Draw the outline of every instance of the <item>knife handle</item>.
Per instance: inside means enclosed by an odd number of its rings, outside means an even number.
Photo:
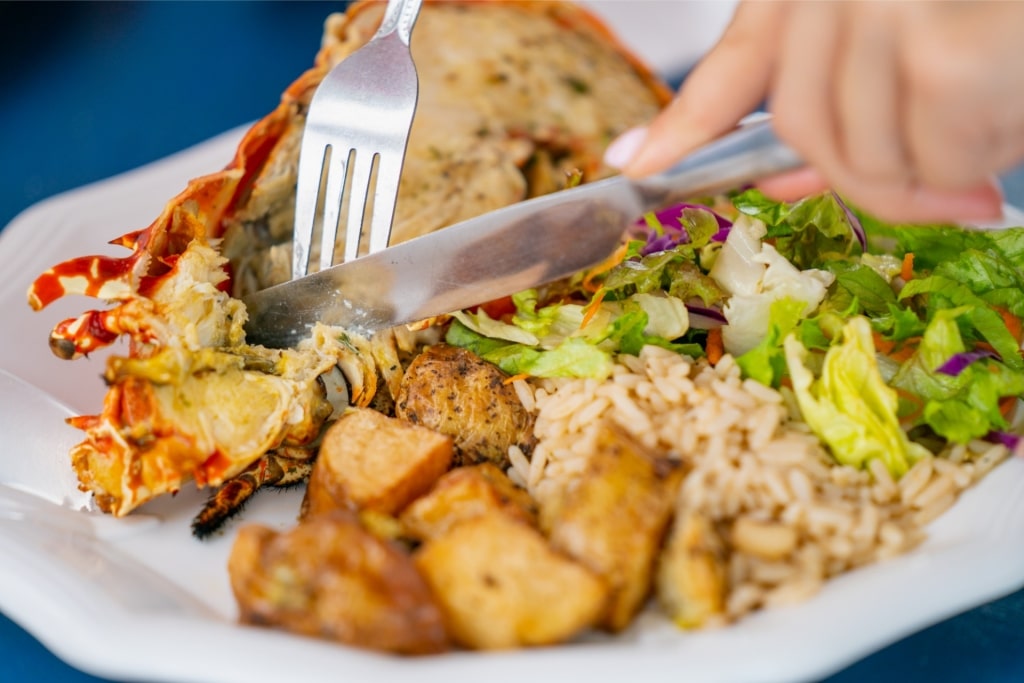
[[[775,135],[770,115],[765,114],[743,123],[731,132],[697,149],[672,168],[660,174],[636,181],[634,185],[639,192],[647,210],[685,199],[709,195],[737,188],[764,177],[795,169],[805,165],[800,156]]]

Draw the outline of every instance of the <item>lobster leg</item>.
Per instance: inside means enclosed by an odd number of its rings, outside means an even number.
[[[205,540],[222,527],[229,519],[240,511],[245,504],[259,489],[269,486],[285,488],[303,483],[309,476],[315,456],[315,451],[301,448],[284,448],[269,452],[251,465],[239,475],[229,480],[217,489],[191,523],[193,536]]]

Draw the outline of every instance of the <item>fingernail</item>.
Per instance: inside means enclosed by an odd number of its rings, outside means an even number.
[[[627,166],[637,154],[647,136],[647,127],[635,127],[625,132],[615,139],[607,148],[604,155],[604,163],[608,166],[615,169],[621,169]]]

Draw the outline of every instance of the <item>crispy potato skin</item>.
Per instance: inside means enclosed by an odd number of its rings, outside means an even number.
[[[533,525],[536,521],[536,511],[534,502],[527,492],[515,486],[509,478],[493,464],[485,463],[479,465],[457,468],[443,475],[426,495],[412,502],[402,513],[400,519],[404,533],[411,538],[423,541],[443,535],[460,522],[491,513],[501,513]]]
[[[390,543],[381,540],[364,530],[350,512],[337,511],[305,521],[286,534],[252,524],[240,530],[228,561],[231,584],[244,623],[281,627],[299,634],[323,637],[356,646],[403,654],[429,654],[447,650],[448,641],[441,613],[428,587],[416,570],[410,557]]]
[[[542,525],[548,530],[552,547],[579,561],[604,578],[611,588],[611,595],[600,625],[613,633],[624,629],[642,606],[649,593],[654,565],[672,514],[672,505],[680,479],[680,470],[667,460],[649,453],[617,427],[603,426],[596,440],[596,451],[581,478],[541,510]]]
[[[414,556],[416,565],[436,595],[452,638],[465,647],[488,650],[551,644],[565,641],[600,617],[607,598],[607,586],[595,573],[552,550],[540,533],[528,525],[505,514],[491,513],[461,522],[442,535],[428,541]]]
[[[453,438],[457,464],[491,462],[503,469],[508,466],[508,447],[515,444],[530,453],[535,442],[533,434],[533,417],[522,405],[514,389],[506,383],[508,375],[492,364],[483,360],[468,350],[442,344],[428,348],[411,363],[405,374],[396,402],[396,415],[410,422],[423,425]]]
[[[385,416],[371,408],[349,409],[326,433],[307,487],[302,513],[305,518],[338,508],[355,509],[393,515],[418,496],[426,492],[449,467],[452,460],[452,439],[426,428]]]

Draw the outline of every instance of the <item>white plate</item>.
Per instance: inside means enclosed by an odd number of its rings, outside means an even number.
[[[239,681],[388,681],[414,676],[420,681],[466,682],[553,679],[621,682],[642,673],[644,680],[797,681],[823,677],[901,637],[965,609],[1024,587],[1024,459],[1014,458],[973,489],[929,530],[929,541],[911,554],[836,578],[815,598],[799,606],[762,612],[726,629],[685,634],[658,618],[645,616],[624,636],[540,650],[490,654],[462,653],[414,659],[383,656],[268,630],[238,626],[225,566],[233,530],[204,544],[190,537],[188,524],[204,496],[192,490],[158,501],[124,521],[89,512],[87,499],[75,492],[65,453],[77,434],[60,423],[67,411],[96,412],[102,396],[101,356],[72,363],[55,359],[46,346],[47,333],[58,320],[77,314],[93,303],[82,299],[60,302],[41,313],[32,313],[25,302],[26,287],[37,274],[66,257],[103,251],[118,253],[106,240],[148,224],[187,179],[222,166],[231,157],[240,129],[142,169],[51,199],[21,214],[0,236],[0,305],[5,315],[0,350],[0,396],[0,570],[0,609],[69,663],[95,675],[144,681]],[[245,511],[245,519],[289,527],[299,506],[298,492],[260,494]]]

